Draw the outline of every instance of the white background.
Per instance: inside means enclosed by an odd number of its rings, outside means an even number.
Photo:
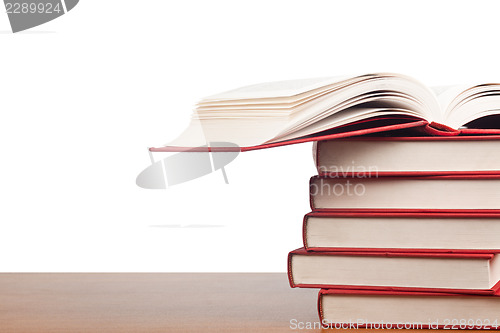
[[[310,143],[244,153],[226,168],[230,184],[225,186],[220,172],[162,191],[144,190],[135,186],[135,176],[150,163],[146,147],[162,145],[175,138],[187,125],[193,106],[201,97],[249,84],[276,80],[343,75],[384,71],[400,72],[412,76],[429,85],[449,84],[480,80],[500,81],[499,1],[250,1],[168,1],[82,0],[74,9],[62,17],[23,33],[11,34],[6,14],[0,14],[0,271],[260,271],[281,272],[286,270],[286,254],[301,245],[301,217],[308,212],[308,178],[314,174]]]

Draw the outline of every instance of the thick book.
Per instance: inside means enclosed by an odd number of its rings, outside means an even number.
[[[149,149],[153,151],[180,151],[191,148],[219,150],[251,150],[307,141],[314,141],[402,129],[417,128],[419,133],[431,135],[451,135],[500,134],[500,84],[475,84],[431,89],[412,78],[404,75],[391,73],[378,73],[357,76],[295,80],[257,84],[203,98],[197,105],[188,128],[175,140],[164,146]]]
[[[500,254],[416,253],[366,252],[311,252],[302,248],[289,253],[288,260],[288,274],[291,287],[385,290],[422,291],[489,294],[494,294],[499,287],[500,273]]]
[[[347,178],[326,176],[313,176],[310,180],[310,203],[312,210],[345,209],[388,209],[431,210],[500,210],[500,175],[468,175],[413,177],[377,177],[370,174],[362,174],[364,175]]]
[[[500,252],[500,213],[465,213],[461,212],[409,213],[389,211],[363,212],[353,211],[347,212],[332,211],[328,212],[312,212],[304,216],[303,227],[303,238],[304,248],[309,251],[366,251],[419,252],[472,253],[485,253]]]
[[[500,174],[500,136],[459,136],[423,137],[364,137],[335,140],[328,140],[316,142],[313,149],[313,155],[319,175],[360,177],[364,175],[368,176],[403,175],[439,175],[462,174]]]
[[[467,295],[451,293],[407,292],[385,291],[369,291],[337,289],[322,290],[318,294],[318,311],[322,327],[340,328],[397,329],[473,329],[498,330],[500,326],[500,299],[498,293],[490,296]]]

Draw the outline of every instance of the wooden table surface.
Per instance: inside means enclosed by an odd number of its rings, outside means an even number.
[[[318,323],[316,304],[317,290],[309,289],[293,289],[289,287],[286,274],[281,273],[82,273],[2,273],[0,277],[0,333],[91,332],[105,333],[112,332],[126,333],[131,332],[320,332],[321,330],[292,329],[290,321]]]

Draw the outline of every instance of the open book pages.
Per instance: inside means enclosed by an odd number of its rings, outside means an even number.
[[[442,124],[452,129],[458,129],[477,119],[492,115],[500,115],[500,84],[488,84],[443,88],[434,91],[410,77],[398,74],[386,73],[379,73],[343,78],[324,78],[264,83],[241,88],[204,98],[198,103],[189,126],[179,138],[168,144],[168,146],[187,147],[196,147],[206,145],[212,142],[227,142],[243,147],[248,147],[280,142],[285,142],[299,138],[317,135],[336,128],[369,120],[389,118],[405,120],[411,119]]]

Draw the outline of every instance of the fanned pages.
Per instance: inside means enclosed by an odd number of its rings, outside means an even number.
[[[407,76],[389,73],[378,73],[345,78],[327,78],[285,81],[259,84],[241,88],[204,98],[198,103],[189,126],[181,136],[164,147],[150,149],[154,151],[169,151],[181,147],[197,147],[226,142],[243,148],[287,144],[301,140],[312,141],[325,135],[354,132],[358,128],[368,129],[372,132],[387,130],[391,127],[386,125],[405,124],[413,122],[417,125],[428,124],[438,124],[439,130],[456,131],[465,127],[482,129],[488,128],[500,130],[500,123],[497,118],[490,116],[500,115],[500,84],[489,84],[444,88],[433,90]]]

